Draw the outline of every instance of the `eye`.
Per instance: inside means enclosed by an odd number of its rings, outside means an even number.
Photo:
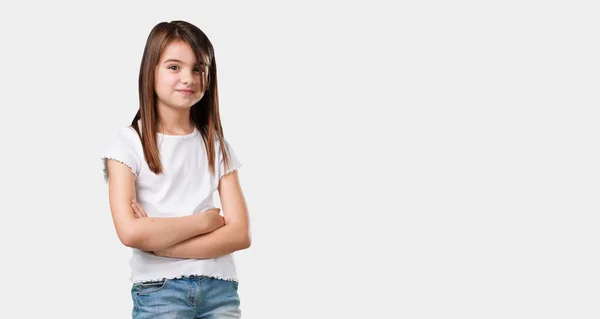
[[[194,67],[194,72],[195,72],[199,73],[204,71],[202,70],[201,72],[201,69],[196,67],[195,69]]]
[[[168,68],[172,70],[179,70],[179,67],[176,65],[170,65]]]

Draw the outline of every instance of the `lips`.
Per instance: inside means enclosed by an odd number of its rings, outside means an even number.
[[[192,90],[176,90],[176,91],[185,95],[191,95],[195,92]]]

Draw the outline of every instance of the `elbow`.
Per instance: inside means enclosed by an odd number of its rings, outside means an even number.
[[[129,227],[122,229],[118,232],[118,236],[121,242],[124,246],[132,248],[143,249],[142,244],[141,246],[142,241],[139,234],[133,226],[135,225],[129,225]]]
[[[250,230],[247,224],[244,224],[240,223],[237,228],[238,240],[239,249],[241,250],[249,248],[251,245],[251,237]]]
[[[251,244],[250,240],[245,240],[240,243],[240,250],[247,249],[251,246]]]
[[[241,245],[241,249],[248,249],[251,245],[251,238],[250,234],[248,234],[242,237],[240,245]]]
[[[123,245],[129,247],[133,248],[137,248],[137,241],[134,232],[130,231],[122,231],[118,233],[118,235],[119,239]]]
[[[251,237],[250,232],[247,225],[240,223],[234,223],[236,222],[230,224],[230,228],[233,247],[237,250],[241,250],[249,248],[251,245]]]
[[[233,242],[237,250],[241,250],[249,248],[251,245],[251,238],[250,233],[247,226],[240,224],[232,224],[232,236]]]
[[[145,251],[153,251],[161,248],[157,247],[157,242],[151,243],[147,237],[143,237],[142,233],[138,231],[131,230],[129,231],[125,231],[120,234],[119,237],[120,240],[123,245],[130,248],[133,248]]]

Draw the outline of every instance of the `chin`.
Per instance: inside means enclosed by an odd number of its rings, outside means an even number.
[[[189,104],[185,103],[187,104],[170,104],[169,107],[176,110],[190,110],[193,105],[194,104]]]
[[[193,105],[185,105],[177,107],[177,109],[186,110],[187,110],[191,109]]]

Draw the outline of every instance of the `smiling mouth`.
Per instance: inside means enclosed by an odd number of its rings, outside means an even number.
[[[184,95],[191,95],[195,93],[194,91],[186,90],[178,90],[176,91]]]

